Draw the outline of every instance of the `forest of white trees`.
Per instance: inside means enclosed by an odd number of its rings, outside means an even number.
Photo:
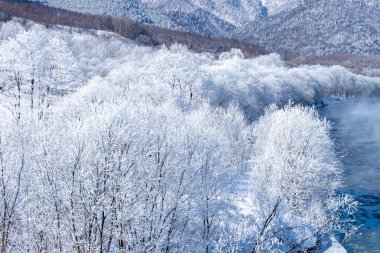
[[[338,232],[348,238],[356,231],[352,224],[357,203],[350,196],[337,194],[341,184],[341,167],[330,136],[330,123],[320,117],[312,106],[327,97],[378,94],[380,79],[356,75],[341,67],[305,66],[290,68],[276,54],[246,60],[238,49],[218,56],[208,54],[196,54],[179,45],[168,48],[151,48],[138,46],[108,33],[77,31],[64,28],[49,28],[26,22],[11,21],[0,26],[0,252],[301,252],[305,250],[316,250]]]

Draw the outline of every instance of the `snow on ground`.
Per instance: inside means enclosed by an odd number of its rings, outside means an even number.
[[[331,238],[332,242],[331,241],[331,246],[327,248],[324,252],[325,253],[347,253],[347,252],[344,248],[335,238]]]

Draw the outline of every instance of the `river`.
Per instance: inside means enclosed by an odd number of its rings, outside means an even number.
[[[349,100],[332,100],[326,101],[326,106],[319,109],[320,114],[332,122],[332,136],[334,139],[336,150],[341,159],[344,169],[343,179],[344,183],[343,191],[352,194],[359,201],[359,205],[356,216],[359,227],[359,234],[348,242],[343,244],[349,253],[353,252],[366,253],[364,252],[376,253],[380,253],[380,99],[351,99]]]

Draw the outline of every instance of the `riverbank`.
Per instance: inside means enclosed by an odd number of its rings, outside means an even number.
[[[380,252],[378,245],[380,245],[380,187],[378,183],[380,179],[380,116],[378,113],[380,109],[380,99],[376,98],[350,98],[348,99],[330,99],[325,101],[324,107],[318,109],[322,117],[326,117],[332,123],[331,135],[335,143],[335,147],[344,168],[343,179],[344,184],[342,191],[351,194],[359,203],[356,218],[356,223],[359,227],[358,231],[358,235],[348,242],[342,244],[348,253],[361,252]]]

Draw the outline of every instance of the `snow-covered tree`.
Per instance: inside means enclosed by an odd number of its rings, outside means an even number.
[[[252,212],[254,223],[253,229],[255,238],[254,251],[259,252],[277,249],[288,252],[310,249],[316,247],[324,235],[333,235],[339,213],[331,212],[330,207],[332,203],[340,204],[340,197],[335,194],[341,183],[340,177],[341,169],[335,155],[333,143],[329,135],[330,125],[326,120],[320,119],[316,111],[310,107],[294,106],[290,104],[281,109],[272,107],[259,120],[255,128],[254,166],[251,174]],[[356,204],[352,204],[346,211],[351,214],[349,208],[354,208]]]
[[[111,34],[94,31],[77,31],[64,27],[47,28],[29,23],[13,34],[9,33],[0,44],[0,83],[0,171],[0,221],[1,250],[24,252],[241,252],[245,246],[260,249],[303,249],[316,245],[317,240],[333,231],[350,232],[343,213],[354,206],[350,197],[336,195],[340,170],[328,133],[329,124],[319,118],[314,110],[298,106],[286,106],[282,109],[271,109],[256,123],[264,108],[273,103],[282,106],[290,100],[310,105],[329,95],[372,93],[378,91],[380,79],[361,76],[339,67],[307,66],[288,68],[278,55],[273,54],[254,59],[245,59],[238,49],[217,57],[210,54],[194,54],[181,45],[154,49],[135,45]],[[250,216],[239,209],[243,203],[241,183],[252,166]],[[10,23],[0,29],[9,29]]]

